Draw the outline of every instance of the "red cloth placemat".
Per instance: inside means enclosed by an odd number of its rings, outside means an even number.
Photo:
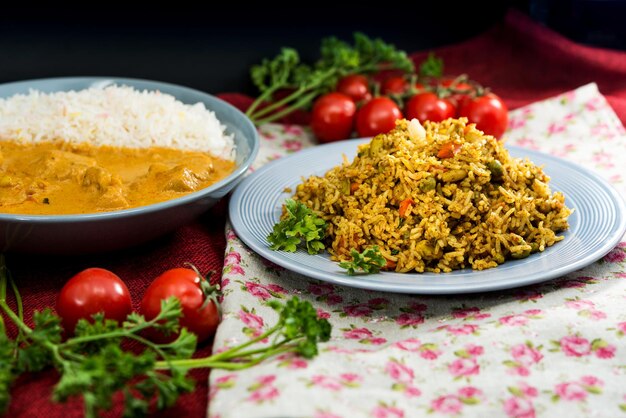
[[[518,12],[510,12],[504,21],[481,36],[460,44],[435,50],[445,61],[447,74],[466,73],[501,96],[511,109],[572,89],[589,82],[595,81],[622,121],[626,121],[626,53],[582,46],[574,43],[551,31],[540,26]],[[78,271],[91,266],[100,266],[114,271],[128,283],[136,307],[144,290],[155,277],[165,270],[190,261],[202,271],[221,270],[225,246],[223,232],[227,205],[223,202],[194,223],[182,228],[170,235],[135,249],[109,254],[78,257],[50,257],[7,255],[7,262],[22,292],[28,318],[34,309],[54,306],[57,293],[65,281]],[[38,416],[71,418],[82,416],[82,403],[76,400],[60,406],[49,401],[52,386],[57,379],[54,370],[22,377],[12,390],[13,401],[6,417],[29,417]],[[201,417],[206,415],[207,399],[207,371],[199,371],[192,374],[198,381],[196,392],[183,397],[174,408],[159,414],[165,416]],[[236,94],[225,94],[221,97],[244,109],[250,101],[248,97]],[[119,416],[122,410],[118,401],[114,408],[104,416]],[[207,355],[210,351],[210,343],[203,346],[198,355]],[[420,62],[427,53],[422,51],[412,56]]]
[[[34,309],[41,310],[48,306],[55,306],[57,294],[67,279],[83,269],[93,265],[109,269],[125,280],[133,298],[133,308],[138,309],[141,297],[151,281],[165,270],[182,265],[186,262],[192,263],[204,274],[212,270],[218,272],[214,277],[218,278],[222,268],[225,244],[224,229],[227,201],[222,201],[193,224],[183,227],[171,234],[138,248],[109,254],[74,257],[48,257],[7,254],[7,263],[21,291],[25,308],[25,316],[29,319]],[[53,386],[57,380],[57,374],[53,369],[39,373],[31,374],[21,377],[11,392],[12,401],[6,417],[28,417],[67,418],[82,417],[82,401],[73,400],[65,404],[55,404],[50,401]],[[175,407],[157,415],[165,417],[200,417],[206,415],[208,370],[196,370],[191,373],[197,381],[196,391],[181,398]],[[122,407],[121,397],[113,409],[103,416],[121,417]],[[210,355],[212,340],[201,346],[196,355],[200,357]]]

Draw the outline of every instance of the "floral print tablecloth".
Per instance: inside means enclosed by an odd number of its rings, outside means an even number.
[[[370,417],[389,418],[431,416],[494,417],[626,417],[626,239],[601,260],[581,270],[543,284],[506,291],[458,296],[428,296],[382,293],[337,286],[296,275],[264,260],[247,248],[227,224],[227,250],[223,272],[224,318],[215,340],[216,351],[260,334],[277,316],[264,302],[296,295],[312,302],[322,317],[327,317],[334,327],[331,340],[321,346],[321,354],[310,362],[293,356],[280,357],[239,373],[213,371],[210,378],[209,417],[214,418],[297,417],[326,418]],[[507,143],[547,152],[597,171],[626,197],[626,138],[623,126],[596,87],[594,83],[512,112]],[[262,147],[256,166],[314,144],[308,132],[297,126],[269,125],[262,127]]]

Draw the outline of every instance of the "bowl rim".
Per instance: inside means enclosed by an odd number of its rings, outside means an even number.
[[[256,128],[248,117],[236,107],[214,95],[192,88],[172,83],[147,79],[111,76],[78,76],[76,77],[57,77],[22,80],[0,84],[0,88],[13,85],[49,81],[89,81],[94,82],[110,80],[115,83],[134,82],[149,83],[158,86],[164,86],[207,97],[220,102],[241,118],[243,124],[254,133],[250,154],[234,171],[224,178],[203,189],[170,200],[132,208],[104,212],[81,214],[40,215],[0,213],[0,222],[13,221],[40,223],[60,223],[83,222],[113,220],[156,212],[191,203],[228,186],[246,173],[258,154],[260,143],[258,132]]]

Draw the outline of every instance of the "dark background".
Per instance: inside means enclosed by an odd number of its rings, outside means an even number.
[[[248,76],[249,67],[264,58],[274,56],[281,46],[291,46],[299,50],[306,61],[316,58],[320,38],[332,35],[349,40],[354,31],[361,31],[372,37],[379,37],[408,52],[428,49],[465,40],[481,33],[499,22],[511,6],[577,41],[593,45],[622,49],[626,48],[626,26],[622,22],[626,14],[626,2],[613,0],[595,1],[493,1],[487,2],[466,2],[461,6],[448,2],[379,3],[371,5],[320,1],[299,2],[288,9],[263,2],[248,4],[231,1],[214,5],[209,2],[203,6],[174,3],[166,9],[156,5],[134,8],[127,4],[103,3],[89,3],[83,6],[38,6],[30,4],[4,4],[0,13],[0,82],[56,76],[117,76],[143,78],[182,84],[212,93],[233,91],[255,94]]]

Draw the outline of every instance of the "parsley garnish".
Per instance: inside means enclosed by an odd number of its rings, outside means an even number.
[[[266,59],[251,68],[251,79],[260,91],[260,95],[246,111],[246,115],[257,125],[280,119],[298,109],[308,108],[318,96],[334,89],[339,78],[348,74],[365,73],[374,73],[382,70],[395,69],[410,73],[414,71],[414,64],[404,51],[397,50],[394,46],[379,39],[372,39],[361,33],[354,33],[354,46],[334,37],[329,37],[322,40],[320,50],[320,57],[313,66],[301,62],[298,52],[291,48],[283,48],[279,54],[272,59]],[[291,91],[286,97],[263,106],[266,102],[271,102],[275,93],[280,90]]]
[[[288,252],[295,252],[298,246],[304,243],[309,254],[316,254],[325,249],[323,242],[327,225],[325,221],[317,215],[303,203],[292,199],[285,200],[285,212],[280,222],[274,225],[273,230],[267,237],[271,250],[284,250]]]
[[[444,67],[443,59],[437,57],[431,52],[425,60],[420,64],[419,71],[419,75],[423,77],[432,77],[437,78],[442,77],[443,73]]]
[[[21,297],[4,263],[4,257],[0,254],[0,311],[17,326],[19,333],[14,341],[7,335],[3,317],[0,313],[0,415],[9,406],[11,385],[22,373],[38,371],[51,366],[59,370],[60,378],[53,391],[53,399],[60,402],[82,395],[86,417],[97,417],[101,411],[111,408],[114,395],[121,392],[124,399],[124,416],[132,417],[148,415],[154,407],[161,409],[174,405],[181,393],[193,391],[195,382],[186,376],[189,369],[204,367],[237,370],[251,367],[270,357],[291,352],[307,358],[314,357],[318,352],[317,343],[330,340],[331,326],[327,320],[318,318],[315,308],[308,302],[294,297],[283,304],[274,301],[267,304],[278,312],[278,322],[259,336],[244,343],[208,357],[191,359],[196,347],[196,336],[183,328],[175,341],[165,344],[153,343],[142,336],[145,329],[154,328],[166,333],[179,331],[179,319],[182,314],[180,302],[174,297],[161,302],[161,313],[148,322],[141,314],[131,313],[121,325],[98,314],[93,316],[93,324],[81,318],[76,327],[74,336],[63,342],[60,318],[49,309],[33,313],[33,328],[23,321]],[[124,350],[120,344],[125,340],[134,340],[144,347],[142,352]],[[11,286],[15,296],[17,313],[7,303],[7,285]],[[269,344],[255,345],[271,337]]]
[[[360,253],[354,249],[351,250],[352,261],[345,261],[338,263],[341,268],[347,269],[347,274],[353,275],[357,272],[362,272],[366,274],[373,273],[378,273],[382,267],[384,267],[387,263],[386,259],[381,254],[378,246],[374,246],[366,249],[361,253]]]

